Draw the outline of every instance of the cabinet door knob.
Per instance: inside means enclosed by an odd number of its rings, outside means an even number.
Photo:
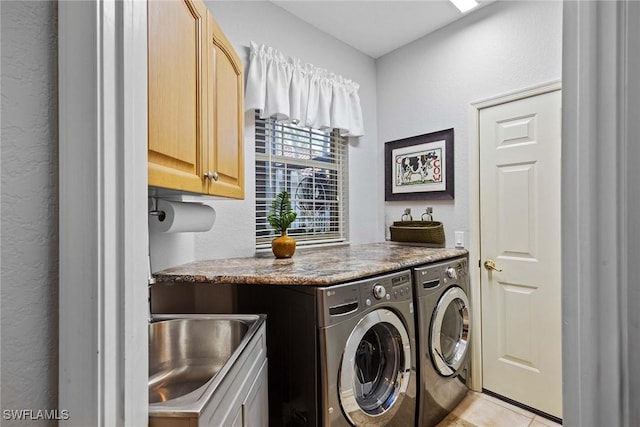
[[[210,180],[211,181],[218,181],[219,177],[218,173],[216,172],[209,171],[203,176],[206,178]]]

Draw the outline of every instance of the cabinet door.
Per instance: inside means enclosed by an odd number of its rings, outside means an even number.
[[[201,193],[206,189],[202,171],[202,143],[206,136],[205,117],[206,103],[204,97],[206,90],[204,86],[207,63],[203,46],[207,29],[207,8],[201,0],[182,0],[176,1],[148,0],[148,165],[149,185]]]
[[[208,170],[214,173],[218,179],[209,181],[208,193],[214,195],[244,199],[244,182],[243,141],[244,119],[243,96],[244,85],[243,80],[243,65],[230,43],[224,35],[213,17],[209,13],[208,20],[207,49],[209,76],[207,80],[208,88],[208,133],[210,140],[208,145],[207,160]]]
[[[249,392],[242,405],[243,419],[243,427],[267,427],[269,419],[268,412],[268,401],[267,360],[266,358]]]
[[[243,427],[242,421],[243,421],[242,415],[242,411],[240,410],[239,409],[233,418],[233,422],[230,425],[230,427]]]

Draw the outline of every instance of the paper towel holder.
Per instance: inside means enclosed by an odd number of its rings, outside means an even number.
[[[164,211],[156,209],[158,205],[158,201],[157,197],[152,197],[153,204],[153,208],[150,212],[149,210],[149,215],[158,216],[158,217],[160,221],[164,221],[166,214]]]

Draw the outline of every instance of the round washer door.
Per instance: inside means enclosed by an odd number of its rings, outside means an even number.
[[[434,311],[431,324],[430,349],[435,368],[444,376],[450,376],[455,374],[464,362],[468,349],[470,333],[470,322],[469,302],[465,292],[459,287],[453,286],[442,295]]]
[[[391,419],[399,408],[408,387],[411,370],[411,346],[406,328],[400,318],[390,310],[379,309],[369,313],[359,321],[348,338],[344,351],[338,380],[340,403],[345,414],[353,425],[383,425]]]

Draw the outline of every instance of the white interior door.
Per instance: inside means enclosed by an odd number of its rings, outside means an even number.
[[[480,192],[482,332],[483,388],[557,417],[562,418],[561,323],[561,243],[560,239],[561,163],[561,92],[557,90],[480,110]],[[495,261],[496,270],[485,267],[486,261]]]

